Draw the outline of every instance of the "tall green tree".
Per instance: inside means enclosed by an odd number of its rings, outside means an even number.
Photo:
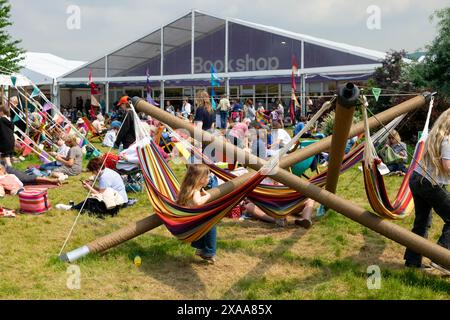
[[[0,68],[1,66],[0,73],[6,73],[2,70],[5,68],[8,70],[16,71],[20,71],[19,63],[23,58],[24,50],[19,47],[21,41],[12,39],[7,30],[8,27],[12,25],[10,18],[11,6],[7,0],[0,0]]]
[[[432,88],[448,101],[450,101],[450,7],[436,11],[430,18],[430,21],[437,20],[437,35],[431,44],[426,47],[427,53],[424,62],[414,64],[405,70],[406,78],[409,78],[413,82],[416,87],[423,88]]]

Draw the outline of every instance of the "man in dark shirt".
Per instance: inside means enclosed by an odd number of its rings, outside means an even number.
[[[125,112],[125,116],[123,122],[121,130],[118,132],[115,145],[118,149],[122,143],[123,145],[123,149],[128,149],[136,140],[135,130],[134,123],[134,118],[133,113],[130,109],[129,98],[128,96],[123,96],[118,103],[118,107]]]

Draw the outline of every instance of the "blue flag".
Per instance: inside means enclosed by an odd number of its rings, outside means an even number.
[[[216,87],[220,87],[221,83],[220,84],[220,80],[214,67],[212,65],[211,68],[211,85],[212,89],[211,94],[211,104],[214,111],[215,109],[216,111],[217,107],[215,100],[215,92],[214,88]]]
[[[12,85],[15,87],[16,86],[17,78],[16,76],[12,76],[10,77],[11,79]]]

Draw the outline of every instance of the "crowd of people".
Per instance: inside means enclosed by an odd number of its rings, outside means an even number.
[[[284,104],[280,100],[268,111],[261,105],[255,106],[253,99],[246,99],[242,105],[238,99],[230,101],[225,94],[213,108],[211,97],[205,90],[196,94],[194,103],[190,103],[188,98],[184,98],[181,108],[175,108],[170,101],[166,101],[164,108],[169,113],[184,120],[205,131],[213,131],[231,144],[263,159],[277,157],[281,149],[288,145],[296,134],[303,130],[308,120],[299,115],[292,119],[286,115]],[[425,237],[431,221],[431,207],[446,223],[438,244],[448,249],[450,245],[450,197],[444,186],[448,185],[450,172],[450,154],[448,140],[450,132],[450,110],[442,114],[431,131],[424,158],[411,177],[410,184],[416,208],[416,216],[413,232]],[[82,174],[84,152],[79,135],[65,134],[63,129],[52,137],[56,149],[49,153],[56,159],[25,173],[14,168],[11,159],[15,151],[14,125],[11,121],[9,108],[3,105],[0,109],[0,151],[0,197],[19,194],[29,182],[59,185],[69,178]],[[102,145],[118,152],[118,159],[135,168],[139,165],[136,156],[136,120],[154,137],[160,132],[159,151],[167,157],[172,150],[168,147],[172,137],[163,124],[145,115],[138,115],[139,119],[131,108],[129,96],[124,96],[117,102],[115,110],[109,115],[99,110],[94,117],[78,97],[74,110],[66,110],[67,119],[74,123],[83,137],[91,133],[102,137]],[[104,167],[105,158],[93,157],[87,165],[87,170],[98,179],[82,180],[81,184],[90,194],[89,198],[81,203],[57,204],[59,210],[83,210],[101,217],[118,214],[120,209],[135,204],[128,197],[124,180],[119,171],[109,167]],[[185,176],[181,185],[177,200],[178,204],[187,207],[201,206],[211,199],[208,189],[217,185],[207,165],[187,163]],[[407,172],[408,154],[407,147],[396,130],[392,130],[386,142],[379,150],[379,155],[393,174],[403,175]],[[213,227],[202,239],[192,243],[198,256],[211,263],[215,261],[217,246],[217,228]],[[246,198],[241,205],[245,208],[240,220],[257,219],[283,227],[288,224],[288,220],[272,218]],[[294,224],[307,229],[312,226],[315,202],[308,198],[302,210],[298,212]],[[405,256],[407,266],[422,267],[421,256],[408,249]],[[319,140],[325,137],[316,123],[303,137]],[[205,154],[217,163],[227,160],[215,153]],[[317,162],[327,165],[328,156],[325,152],[317,156]],[[355,137],[348,140],[346,154],[357,142]],[[266,179],[265,183],[279,185],[274,180]],[[236,168],[237,159],[231,167]],[[93,184],[97,180],[98,186]]]

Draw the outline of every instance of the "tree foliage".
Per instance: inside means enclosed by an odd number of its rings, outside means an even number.
[[[18,46],[22,41],[12,39],[8,32],[7,28],[12,25],[10,18],[11,6],[7,0],[0,0],[0,68],[1,66],[0,73],[5,73],[5,69],[17,72],[20,68],[19,63],[23,59],[23,55],[25,51]]]

